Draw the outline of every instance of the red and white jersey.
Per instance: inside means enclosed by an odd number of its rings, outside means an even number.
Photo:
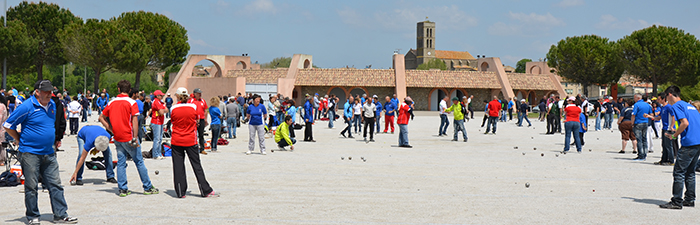
[[[136,101],[131,98],[125,94],[120,94],[111,101],[108,104],[102,112],[105,117],[109,117],[109,120],[111,124],[114,135],[114,140],[118,142],[127,142],[132,140],[133,136],[133,132],[132,116],[136,116],[139,115],[139,110]]]
[[[151,112],[151,124],[162,125],[164,122],[164,115],[159,113],[158,111],[161,109],[166,109],[162,102],[157,98],[155,98],[152,105]]]
[[[171,143],[176,146],[187,147],[197,145],[197,122],[199,117],[197,110],[198,109],[197,105],[189,103],[180,103],[172,106],[170,118],[172,123],[172,134]]]
[[[207,117],[205,110],[209,108],[208,107],[207,102],[203,99],[200,98],[198,101],[196,98],[190,98],[188,101],[188,103],[195,104],[197,107],[197,111],[198,119],[206,119]]]

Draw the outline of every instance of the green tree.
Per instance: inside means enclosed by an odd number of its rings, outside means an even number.
[[[141,36],[150,49],[150,53],[142,52],[136,53],[147,55],[148,59],[144,65],[138,66],[122,67],[121,70],[129,72],[133,72],[136,74],[134,87],[139,88],[141,80],[141,73],[146,69],[152,69],[163,70],[170,66],[184,62],[190,47],[188,43],[187,31],[183,26],[163,15],[150,12],[141,11],[137,12],[129,12],[123,13],[116,19],[122,27],[132,31],[137,35]]]
[[[7,11],[8,20],[18,20],[25,24],[27,28],[27,32],[30,37],[36,40],[35,42],[37,51],[34,53],[31,61],[37,70],[37,80],[43,79],[43,65],[61,65],[67,63],[63,53],[63,48],[58,39],[57,32],[72,23],[81,23],[80,19],[72,14],[69,10],[62,8],[55,4],[42,2],[36,3],[29,3],[24,1],[15,7],[11,8]]]
[[[291,63],[292,59],[291,57],[277,57],[279,58],[275,58],[271,61],[267,63],[262,64],[261,67],[262,68],[289,68]]]
[[[597,35],[586,35],[582,36],[568,37],[560,41],[556,45],[552,45],[546,57],[548,65],[556,70],[557,74],[571,81],[582,84],[584,95],[588,95],[588,86],[592,84],[609,84],[618,81],[624,71],[621,62],[617,44]]]
[[[516,67],[515,72],[518,73],[526,73],[526,63],[528,62],[532,62],[532,60],[530,59],[525,58],[523,59],[522,59],[516,63]]]
[[[7,58],[9,73],[26,73],[30,71],[32,67],[31,58],[36,53],[37,49],[36,40],[32,38],[28,35],[26,26],[20,21],[15,20],[7,22],[7,27],[0,26],[0,59]],[[4,18],[0,17],[0,21]]]
[[[673,27],[659,26],[655,25],[647,28],[635,31],[630,35],[626,36],[619,40],[623,64],[628,73],[646,82],[651,82],[653,85],[653,94],[656,95],[658,85],[671,81],[681,86],[694,85],[698,82],[697,78],[698,60],[700,46],[700,42],[695,36]]]
[[[417,67],[417,70],[424,70],[435,69],[446,70],[447,68],[446,64],[442,60],[435,58],[433,59],[432,59],[427,62],[425,62]]]

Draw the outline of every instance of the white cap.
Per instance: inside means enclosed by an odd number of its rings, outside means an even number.
[[[575,97],[571,96],[572,97],[568,97],[567,101],[574,101],[577,99]]]
[[[526,102],[526,100],[525,99],[521,99],[521,102]]]
[[[183,87],[179,87],[176,91],[175,93],[181,95],[188,95],[188,91],[187,89]]]

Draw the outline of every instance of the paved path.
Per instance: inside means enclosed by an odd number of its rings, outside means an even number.
[[[162,194],[151,196],[142,195],[141,185],[132,162],[127,169],[130,189],[135,193],[125,198],[117,197],[117,185],[104,183],[104,172],[87,170],[84,176],[85,186],[71,186],[66,183],[74,166],[77,151],[75,136],[65,137],[63,150],[58,155],[70,215],[79,217],[81,224],[344,224],[418,224],[429,223],[452,224],[655,224],[673,221],[678,224],[700,224],[700,210],[688,207],[680,211],[662,210],[656,205],[670,200],[672,182],[671,167],[656,166],[651,163],[660,159],[660,140],[656,139],[655,149],[646,162],[631,161],[633,154],[617,154],[620,148],[619,132],[602,131],[586,133],[586,145],[582,154],[559,154],[563,147],[563,135],[544,135],[545,124],[537,121],[532,128],[516,128],[513,122],[499,123],[497,135],[484,135],[480,125],[482,113],[466,124],[470,142],[450,142],[451,137],[436,137],[440,118],[433,112],[417,112],[417,117],[409,124],[411,149],[397,148],[397,134],[377,134],[377,142],[365,144],[357,134],[355,140],[342,138],[338,134],[342,128],[327,129],[327,122],[317,122],[314,128],[317,143],[299,143],[295,152],[269,152],[276,146],[267,138],[268,155],[246,155],[248,127],[244,124],[229,145],[219,147],[220,152],[201,157],[207,177],[214,189],[222,193],[220,198],[208,199],[199,197],[196,181],[188,165],[189,196],[184,199],[174,198],[171,160],[146,160],[149,175]],[[15,224],[25,222],[23,196],[19,191],[20,187],[0,188],[0,223]],[[52,219],[48,193],[39,193],[39,203],[43,221]],[[297,130],[297,137],[303,140],[303,131]],[[451,125],[447,133],[452,135],[453,129]],[[150,148],[150,142],[145,142],[145,148]]]

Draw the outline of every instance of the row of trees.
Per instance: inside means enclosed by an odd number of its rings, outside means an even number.
[[[700,47],[700,42],[696,37],[677,28],[655,25],[647,28],[635,31],[631,34],[617,41],[595,35],[568,37],[551,46],[546,56],[548,65],[556,70],[559,75],[572,81],[583,84],[584,95],[588,95],[588,86],[593,84],[600,85],[606,85],[618,82],[623,73],[631,75],[642,81],[653,83],[653,94],[656,95],[660,84],[672,83],[683,87],[694,86],[698,84]]]
[[[93,88],[96,92],[99,88],[101,74],[110,70],[126,73],[134,73],[134,88],[140,88],[141,74],[145,71],[163,70],[183,62],[190,48],[186,29],[178,23],[162,15],[150,12],[126,12],[109,20],[97,19],[88,19],[84,21],[67,10],[57,5],[43,2],[29,3],[25,1],[7,11],[8,26],[0,29],[0,58],[7,57],[10,73],[14,75],[22,75],[36,71],[37,80],[44,79],[44,67],[62,65],[70,62],[90,68],[94,75]]]

